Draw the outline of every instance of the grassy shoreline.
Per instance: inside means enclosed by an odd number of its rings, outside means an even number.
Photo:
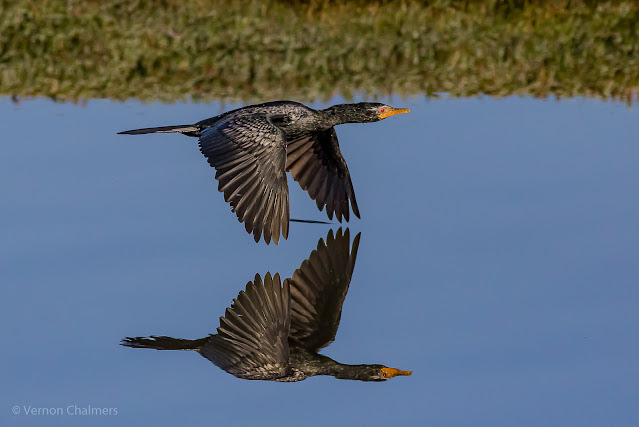
[[[337,94],[349,99],[354,93],[407,95],[446,92],[453,96],[493,95],[504,96],[515,94],[564,97],[579,96],[620,99],[629,102],[639,93],[639,2],[599,2],[435,1],[428,5],[413,1],[357,2],[311,2],[194,0],[183,3],[177,0],[149,1],[0,0],[0,94],[71,100],[102,98],[171,102],[189,97],[196,100],[253,101],[283,98],[303,100],[327,99]]]

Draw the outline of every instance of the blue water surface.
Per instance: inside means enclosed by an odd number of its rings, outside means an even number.
[[[197,339],[214,331],[225,308],[255,273],[277,272],[288,278],[333,225],[291,224],[290,237],[277,246],[254,243],[218,192],[213,172],[200,154],[195,139],[176,135],[121,136],[116,132],[133,128],[195,122],[238,105],[178,103],[172,105],[91,101],[82,106],[30,99],[16,106],[7,98],[1,100],[0,184],[2,197],[0,254],[0,321],[2,325],[0,425],[167,425],[354,426],[639,425],[639,191],[639,122],[636,107],[590,99],[543,100],[528,98],[417,99],[384,101],[413,111],[375,124],[342,125],[336,129],[353,178],[362,219],[350,221],[351,234],[362,233],[358,259],[336,339],[323,353],[343,363],[379,363],[415,373],[374,384],[319,376],[299,383],[244,381],[229,375],[195,353],[136,350],[117,345],[122,337],[154,334]],[[295,182],[291,181],[291,217],[322,220],[327,217]],[[68,407],[116,408],[117,415],[66,414]],[[24,414],[30,408],[64,408],[64,414]]]

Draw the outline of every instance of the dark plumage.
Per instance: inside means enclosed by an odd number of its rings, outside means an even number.
[[[389,116],[410,111],[406,109],[396,109],[383,104],[375,103],[341,104],[322,110],[315,110],[296,102],[288,101],[276,101],[233,110],[191,125],[167,126],[124,131],[119,134],[178,133],[199,138],[200,149],[210,165],[215,168],[219,191],[224,193],[225,200],[230,203],[240,222],[244,222],[247,232],[253,233],[256,243],[264,233],[264,239],[268,244],[271,239],[277,244],[281,233],[284,238],[288,238],[289,212],[288,186],[285,172],[290,171],[292,176],[317,204],[321,211],[325,205],[328,217],[349,220],[349,205],[355,215],[360,216],[348,167],[340,151],[334,126],[346,123],[361,123],[378,121]]]
[[[343,235],[340,228],[335,237],[331,229],[325,243],[321,238],[316,249],[294,274],[281,285],[279,275],[266,274],[263,282],[259,275],[242,290],[220,321],[216,334],[196,340],[189,340],[160,336],[126,338],[120,343],[124,346],[165,350],[194,350],[227,372],[239,378],[257,380],[271,380],[284,382],[299,381],[315,375],[329,375],[337,378],[370,381],[382,381],[398,375],[411,375],[409,371],[401,371],[381,365],[348,365],[339,363],[328,357],[318,354],[319,349],[327,346],[334,340],[340,321],[342,306],[346,296],[356,260],[360,235],[356,235],[350,251],[350,236],[348,228]]]

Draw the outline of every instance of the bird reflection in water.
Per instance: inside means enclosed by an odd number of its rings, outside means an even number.
[[[325,242],[320,238],[317,247],[295,272],[292,277],[281,282],[278,274],[267,273],[263,279],[258,275],[239,294],[221,318],[217,333],[201,339],[191,340],[160,336],[125,338],[120,342],[124,346],[162,350],[191,350],[196,351],[222,369],[238,378],[287,382],[299,381],[315,375],[328,375],[336,378],[367,381],[384,381],[396,376],[411,375],[411,371],[403,371],[377,364],[369,365],[351,365],[339,363],[328,357],[318,354],[319,350],[333,342],[340,322],[342,306],[347,294],[355,263],[360,237],[360,233],[351,241],[348,228],[343,234],[340,228],[335,235],[330,231]]]
[[[288,101],[275,101],[241,108],[189,125],[167,126],[124,131],[119,134],[179,133],[199,138],[200,150],[210,165],[215,168],[219,191],[224,193],[225,201],[229,202],[239,221],[245,223],[246,232],[253,233],[256,243],[260,240],[262,233],[267,244],[272,240],[277,245],[280,235],[288,237],[290,211],[286,171],[292,176],[317,204],[321,211],[325,205],[328,217],[349,220],[349,205],[355,215],[360,216],[348,167],[340,151],[334,126],[342,124],[375,122],[397,114],[408,113],[409,109],[398,109],[379,103],[340,104],[319,111],[296,102]]]

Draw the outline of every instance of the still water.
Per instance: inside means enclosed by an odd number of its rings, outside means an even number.
[[[86,106],[31,100],[15,106],[8,98],[1,100],[0,180],[3,192],[0,321],[5,324],[2,349],[2,425],[191,425],[207,420],[209,425],[629,425],[639,423],[638,387],[639,217],[639,155],[637,109],[618,103],[587,99],[545,100],[518,97],[455,99],[382,99],[413,112],[377,123],[338,126],[341,148],[351,172],[362,218],[348,223],[352,235],[362,232],[357,261],[335,342],[322,353],[344,363],[377,363],[412,371],[414,375],[376,384],[319,377],[292,384],[239,380],[194,353],[128,349],[117,344],[126,336],[164,335],[197,339],[215,331],[221,315],[246,282],[269,271],[288,278],[336,223],[329,225],[291,223],[289,239],[277,245],[255,244],[217,191],[212,170],[200,154],[195,140],[177,135],[119,136],[116,132],[133,128],[195,122],[239,105],[190,103],[169,105],[91,101]],[[295,182],[289,180],[292,218],[324,220],[325,216]],[[74,408],[113,408],[108,415],[83,415]],[[36,408],[63,408],[62,414],[24,414]]]

